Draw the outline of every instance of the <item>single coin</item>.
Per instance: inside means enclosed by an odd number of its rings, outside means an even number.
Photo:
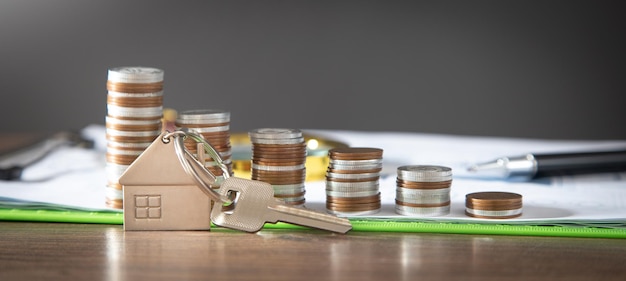
[[[304,138],[300,137],[302,138],[285,139],[273,138],[251,138],[251,142],[257,144],[279,145],[285,145],[300,144],[304,143]]]
[[[396,204],[395,208],[395,212],[401,215],[410,216],[419,216],[423,217],[442,216],[450,214],[450,205],[443,206],[437,207],[429,207],[425,208],[419,207],[414,207],[399,205]]]
[[[397,187],[400,187],[410,189],[436,189],[449,188],[451,185],[452,180],[448,181],[434,182],[418,182],[406,181],[398,180],[396,181]]]
[[[337,170],[342,171],[361,171],[366,170],[364,171],[374,170],[378,170],[378,171],[382,170],[382,164],[371,164],[353,165],[349,165],[329,164],[329,169]]]
[[[253,169],[265,171],[293,171],[306,169],[304,164],[293,165],[289,166],[279,165],[264,165],[253,163],[251,167]]]
[[[164,75],[164,71],[160,69],[151,67],[137,66],[127,66],[123,67],[115,67],[108,70],[108,81],[116,83],[154,83],[163,81]]]
[[[383,150],[378,148],[360,147],[350,147],[346,148],[336,148],[330,149],[328,154],[331,159],[340,160],[362,160],[375,159],[382,158]]]
[[[327,184],[326,189],[327,191],[342,192],[351,192],[372,191],[378,191],[379,187],[378,183],[374,184],[373,184],[361,187],[349,187],[351,186],[345,187],[329,187]]]
[[[301,138],[302,134],[301,130],[297,129],[281,128],[260,128],[258,129],[251,130],[248,134],[250,138],[261,139],[292,139]]]
[[[198,109],[194,110],[186,110],[179,112],[177,118],[176,123],[184,124],[189,125],[212,124],[221,123],[226,123],[230,122],[230,112],[225,110],[217,109]]]
[[[107,97],[122,98],[145,98],[162,97],[163,95],[163,91],[152,92],[144,93],[128,93],[112,91],[109,90],[107,93]]]
[[[382,164],[382,159],[378,158],[376,159],[355,160],[347,160],[333,159],[329,159],[329,164],[338,165],[353,165],[357,166],[366,165],[371,165]]]
[[[336,191],[328,190],[327,188],[326,193],[326,195],[332,197],[350,198],[376,196],[374,195],[379,195],[379,190],[377,189],[373,190],[359,191],[352,191],[348,192]]]
[[[408,165],[404,166],[397,167],[397,176],[398,180],[410,181],[417,182],[434,182],[447,181],[452,180],[452,169],[448,167],[443,166],[431,165]]]
[[[395,201],[396,205],[411,207],[420,208],[427,208],[436,207],[449,206],[451,202],[449,200],[447,201],[436,203],[413,203],[404,201],[396,200]]]
[[[343,197],[331,196],[327,195],[326,200],[328,202],[330,202],[340,204],[366,203],[375,202],[380,202],[380,192],[379,192],[374,195],[365,196],[361,197]]]
[[[147,118],[162,117],[162,110],[163,110],[162,106],[150,107],[125,107],[108,104],[107,107],[107,112],[109,116],[123,118],[135,117],[136,118]]]
[[[327,178],[336,179],[353,179],[358,180],[374,178],[378,177],[381,175],[378,173],[349,173],[351,174],[339,173],[327,172],[326,175]]]

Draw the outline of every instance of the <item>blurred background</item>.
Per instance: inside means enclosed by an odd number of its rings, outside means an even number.
[[[78,130],[90,124],[103,124],[106,113],[106,91],[107,69],[120,66],[149,66],[165,70],[164,106],[178,110],[195,109],[223,109],[231,111],[231,132],[245,132],[254,128],[271,127],[371,131],[392,131],[556,139],[626,139],[626,46],[624,4],[620,1],[208,1],[66,1],[0,0],[0,115],[3,131],[16,132],[24,131],[51,132],[62,130]]]

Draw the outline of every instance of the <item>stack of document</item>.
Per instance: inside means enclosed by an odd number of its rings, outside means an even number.
[[[555,177],[523,182],[475,178],[466,171],[469,165],[490,161],[502,156],[511,156],[529,153],[550,153],[623,149],[626,145],[626,140],[586,141],[522,139],[516,138],[482,137],[415,133],[337,131],[333,130],[301,130],[307,134],[327,138],[345,143],[352,147],[373,147],[383,149],[383,168],[380,184],[382,207],[378,214],[363,216],[349,216],[357,231],[359,223],[375,226],[367,230],[382,231],[394,231],[394,224],[411,223],[418,224],[428,231],[464,233],[467,226],[481,226],[476,233],[496,233],[493,227],[506,225],[517,231],[519,226],[554,227],[556,232],[547,235],[559,235],[558,229],[587,227],[617,231],[617,237],[626,237],[626,173],[614,173]],[[67,147],[56,151],[24,172],[24,181],[0,181],[0,220],[43,220],[44,212],[39,217],[31,212],[25,217],[21,212],[27,210],[57,210],[76,213],[87,213],[93,216],[92,222],[98,223],[97,216],[102,214],[115,215],[115,219],[103,221],[109,223],[122,223],[121,210],[107,208],[104,203],[106,178],[105,171],[105,151],[101,149],[88,149]],[[395,213],[396,168],[403,165],[440,165],[452,168],[453,178],[451,189],[451,210],[448,215],[433,217],[403,216]],[[465,194],[483,191],[506,191],[523,195],[523,215],[517,218],[496,220],[475,218],[465,215]],[[306,208],[325,212],[325,181],[306,182]],[[100,138],[104,138],[104,126],[90,126],[89,130],[102,130],[102,134],[95,134]],[[398,231],[412,231],[419,228],[414,226],[402,227]],[[454,225],[454,231],[446,231],[441,227]],[[83,219],[78,222],[90,222]]]

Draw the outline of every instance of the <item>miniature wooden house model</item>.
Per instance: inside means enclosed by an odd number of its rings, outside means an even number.
[[[199,188],[185,171],[178,159],[175,150],[173,141],[166,143],[162,141],[162,134],[132,163],[122,175],[119,180],[123,190],[124,230],[210,230],[210,222],[211,202],[209,197],[204,193]]]

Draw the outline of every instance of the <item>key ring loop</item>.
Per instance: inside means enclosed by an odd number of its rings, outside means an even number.
[[[224,180],[230,177],[230,173],[227,166],[224,163],[221,157],[214,147],[205,140],[203,136],[191,131],[190,129],[185,128],[181,128],[181,130],[186,136],[191,138],[198,143],[202,143],[204,149],[215,162],[222,171],[222,177]],[[218,186],[223,181],[219,181]],[[208,170],[206,171],[211,173]]]
[[[175,131],[164,135],[162,139],[163,143],[169,143],[172,137],[174,140],[174,145],[176,154],[185,171],[201,189],[206,194],[213,200],[226,206],[231,204],[233,202],[227,197],[221,195],[212,188],[211,184],[208,184],[207,181],[214,183],[217,185],[221,184],[213,174],[204,167],[184,146],[184,139],[189,136],[196,140],[200,139],[205,149],[218,164],[222,170],[228,171],[215,149],[201,137],[189,132],[181,131]],[[228,172],[225,172],[223,177],[224,179],[229,177]]]

